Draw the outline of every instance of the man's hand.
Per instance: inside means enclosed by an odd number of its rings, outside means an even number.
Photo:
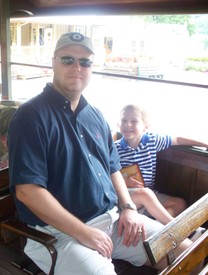
[[[80,236],[79,241],[84,245],[90,248],[99,252],[102,256],[107,258],[111,258],[112,253],[113,249],[113,244],[111,239],[106,233],[99,229],[89,226],[86,225],[86,229],[84,230],[82,235]]]
[[[18,199],[22,202],[41,219],[66,234],[76,239],[81,243],[86,246],[97,251],[105,257],[110,258],[112,253],[113,248],[113,244],[111,239],[106,233],[101,230],[85,224],[69,212],[53,197],[49,191],[39,185],[33,184],[25,184],[17,185],[16,190],[16,194]]]
[[[135,246],[137,245],[141,237],[144,241],[145,239],[145,230],[142,215],[137,212],[136,210],[125,209],[121,212],[118,224],[118,236],[120,236],[124,233],[123,244],[128,247],[132,245]]]

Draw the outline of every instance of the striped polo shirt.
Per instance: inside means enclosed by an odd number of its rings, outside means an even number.
[[[160,135],[151,133],[147,133],[143,135],[143,136],[139,144],[136,149],[133,148],[128,145],[124,138],[119,139],[121,140],[114,141],[119,154],[121,166],[124,167],[137,163],[138,164],[144,179],[145,185],[147,187],[154,189],[155,180],[156,172],[156,153],[171,146],[171,137],[167,135]]]

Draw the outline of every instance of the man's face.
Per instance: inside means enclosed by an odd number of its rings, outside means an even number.
[[[87,50],[87,49],[82,46],[78,45],[71,45],[57,51],[54,56],[53,61],[53,67],[54,75],[53,82],[54,88],[67,98],[72,100],[78,98],[87,85],[90,79],[92,69],[90,67],[86,67],[80,66],[84,63],[85,66],[85,60],[88,59],[92,60],[94,55]],[[76,58],[73,64],[63,64],[62,65],[63,57],[69,57]],[[80,63],[78,59],[82,59]],[[67,63],[67,58],[65,62]],[[62,56],[62,60],[60,59]]]

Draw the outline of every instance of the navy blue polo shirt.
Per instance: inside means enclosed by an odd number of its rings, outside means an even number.
[[[53,89],[52,85],[48,83],[41,94],[21,105],[15,114],[10,125],[8,134],[9,158],[10,186],[13,193],[15,189],[15,185],[32,183],[40,185],[47,189],[61,204],[73,214],[84,222],[86,222],[95,217],[106,212],[117,204],[117,196],[111,181],[110,175],[121,168],[118,154],[111,136],[111,132],[108,125],[102,115],[100,111],[90,105],[82,95],[78,106],[75,112],[71,112],[70,101]],[[45,223],[35,216],[32,212],[16,199],[16,205],[18,210],[19,218],[24,222],[31,225],[45,225]]]

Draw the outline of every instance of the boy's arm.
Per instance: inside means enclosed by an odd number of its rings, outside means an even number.
[[[172,137],[172,141],[171,145],[183,145],[198,146],[204,147],[208,148],[208,143],[202,142],[203,141],[198,141],[196,140],[183,137]]]
[[[132,177],[127,177],[129,178],[124,179],[126,184],[128,188],[142,188],[144,187],[144,183],[141,182],[135,179],[134,179],[133,175]]]

